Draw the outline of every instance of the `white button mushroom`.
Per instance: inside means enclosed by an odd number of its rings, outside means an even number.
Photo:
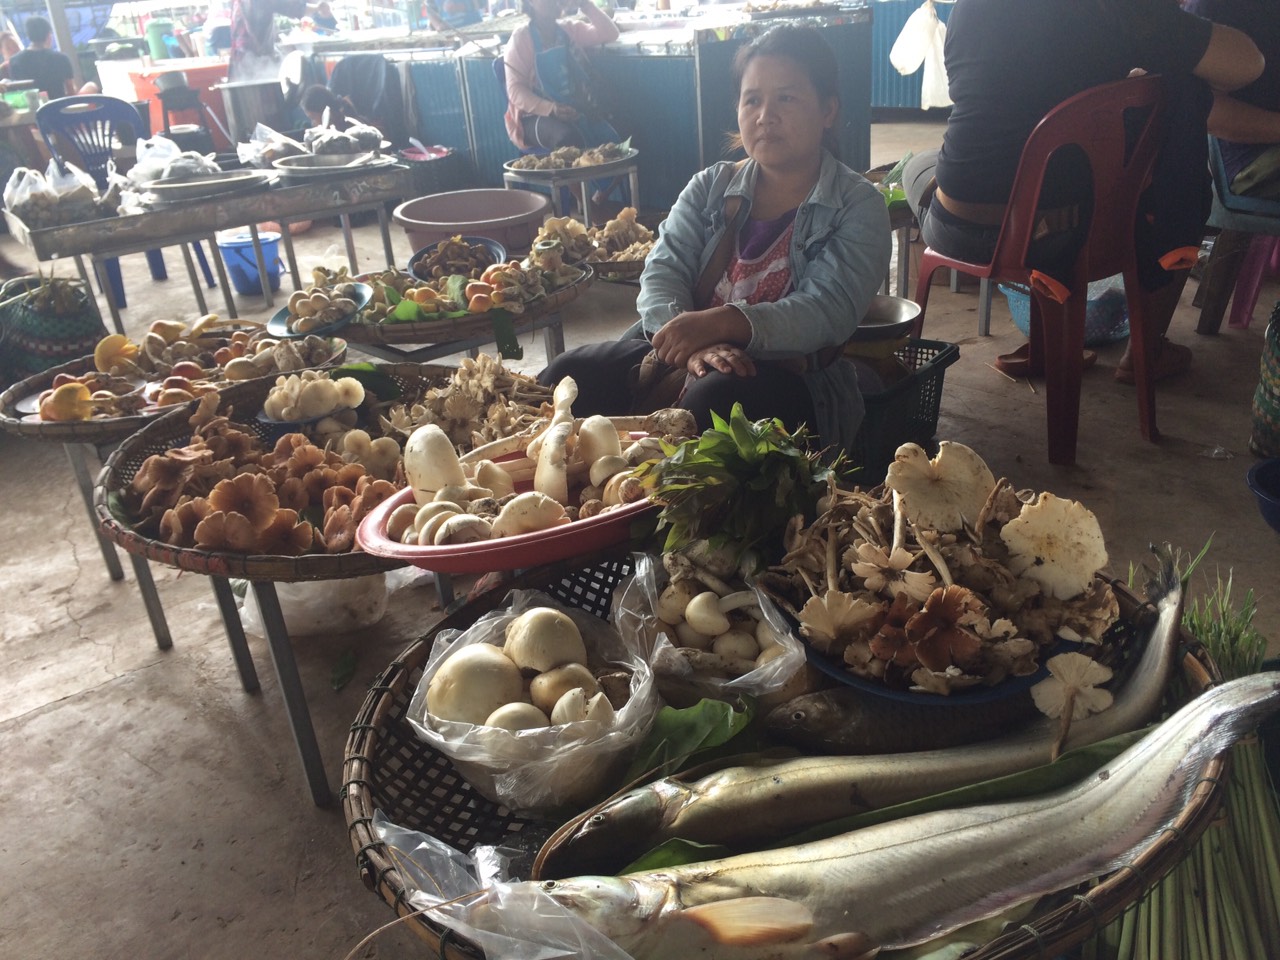
[[[591,697],[599,691],[598,684],[588,668],[578,663],[570,663],[539,674],[531,680],[529,691],[530,697],[534,705],[548,714],[564,694],[575,687],[583,689]]]
[[[415,503],[409,502],[396,507],[389,516],[387,520],[387,537],[397,542],[401,541],[406,530],[412,529],[414,519],[419,509]]]
[[[698,649],[709,649],[715,638],[701,633],[687,623],[683,621],[675,625],[675,633],[680,646]]]
[[[655,606],[655,611],[659,619],[672,624],[678,624],[684,620],[684,613],[690,601],[702,591],[701,584],[697,581],[685,579],[672,581],[661,593]]]
[[[554,705],[550,718],[553,725],[559,725],[578,722],[586,719],[587,699],[584,691],[579,686],[565,692],[563,696]]]
[[[432,542],[436,546],[463,544],[487,541],[491,535],[491,528],[489,522],[483,518],[472,514],[454,514],[446,519],[436,530]]]
[[[550,726],[550,721],[544,712],[534,705],[520,702],[506,704],[494,711],[484,722],[485,726],[502,728],[514,733],[522,730],[544,728]]]
[[[442,720],[481,725],[499,707],[519,700],[522,692],[522,680],[519,669],[495,645],[477,642],[457,650],[441,663],[428,686],[426,701],[428,713]]]
[[[438,489],[450,485],[466,485],[467,481],[453,444],[437,424],[425,424],[414,431],[406,442],[404,453],[404,465],[407,480],[414,491],[415,498],[420,504],[430,501]]]
[[[692,598],[686,607],[684,617],[691,627],[704,635],[717,636],[729,630],[730,626],[729,620],[719,608],[719,597],[714,591],[706,591]]]
[[[521,614],[508,624],[503,652],[521,669],[542,673],[568,663],[587,664],[585,645],[576,624],[565,614],[550,607],[535,607]]]
[[[745,660],[754,660],[760,654],[760,649],[754,637],[748,632],[738,629],[731,629],[715,638],[711,648],[714,653],[727,657]]]

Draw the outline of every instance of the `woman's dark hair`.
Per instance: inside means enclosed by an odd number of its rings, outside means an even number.
[[[304,91],[301,101],[301,107],[305,113],[310,113],[322,114],[325,108],[329,108],[331,121],[339,121],[347,118],[354,110],[353,104],[347,99],[336,94],[322,84],[313,84]]]
[[[731,65],[735,98],[740,97],[742,81],[748,66],[756,57],[770,56],[790,60],[807,75],[822,103],[834,99],[839,105],[839,87],[838,66],[833,50],[813,26],[782,24],[771,28],[738,50]],[[838,158],[838,141],[833,127],[824,131],[823,146]],[[742,148],[741,134],[729,134],[729,143],[735,149]]]

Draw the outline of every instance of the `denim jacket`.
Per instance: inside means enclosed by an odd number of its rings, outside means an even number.
[[[746,352],[756,360],[778,360],[807,355],[849,339],[866,312],[887,271],[891,251],[889,219],[884,199],[868,181],[825,153],[817,183],[796,214],[790,256],[793,292],[775,303],[735,303],[753,328]],[[730,162],[720,162],[698,173],[684,189],[663,224],[642,275],[637,306],[648,339],[676,315],[694,308],[691,296],[726,227],[724,209],[727,197],[741,196],[748,216],[758,166],[750,159],[739,170]],[[826,368],[805,374],[818,421],[813,426],[825,446],[850,451],[865,412],[853,364],[842,358]]]

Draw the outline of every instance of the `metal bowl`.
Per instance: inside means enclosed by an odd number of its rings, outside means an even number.
[[[913,301],[902,298],[878,294],[873,297],[871,304],[851,339],[856,342],[866,342],[899,339],[908,336],[921,311],[920,306]]]
[[[1259,510],[1265,522],[1276,532],[1280,532],[1280,457],[1260,461],[1252,466],[1248,472],[1247,483],[1256,498]]]

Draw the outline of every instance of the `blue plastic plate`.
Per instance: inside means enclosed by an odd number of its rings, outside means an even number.
[[[275,313],[267,323],[267,332],[273,336],[282,339],[302,338],[311,335],[323,336],[341,329],[353,321],[371,300],[373,293],[373,287],[366,283],[353,283],[357,294],[353,298],[357,305],[355,310],[346,318],[303,332],[291,332],[288,328],[289,310],[287,304]]]
[[[493,258],[495,263],[506,263],[508,258],[505,247],[496,240],[482,237],[463,235],[461,240],[471,245],[480,245],[485,247]],[[436,241],[414,252],[408,262],[408,271],[411,275],[420,280],[431,280],[435,278],[421,276],[415,271],[414,266],[419,259],[435,250],[442,241]]]

